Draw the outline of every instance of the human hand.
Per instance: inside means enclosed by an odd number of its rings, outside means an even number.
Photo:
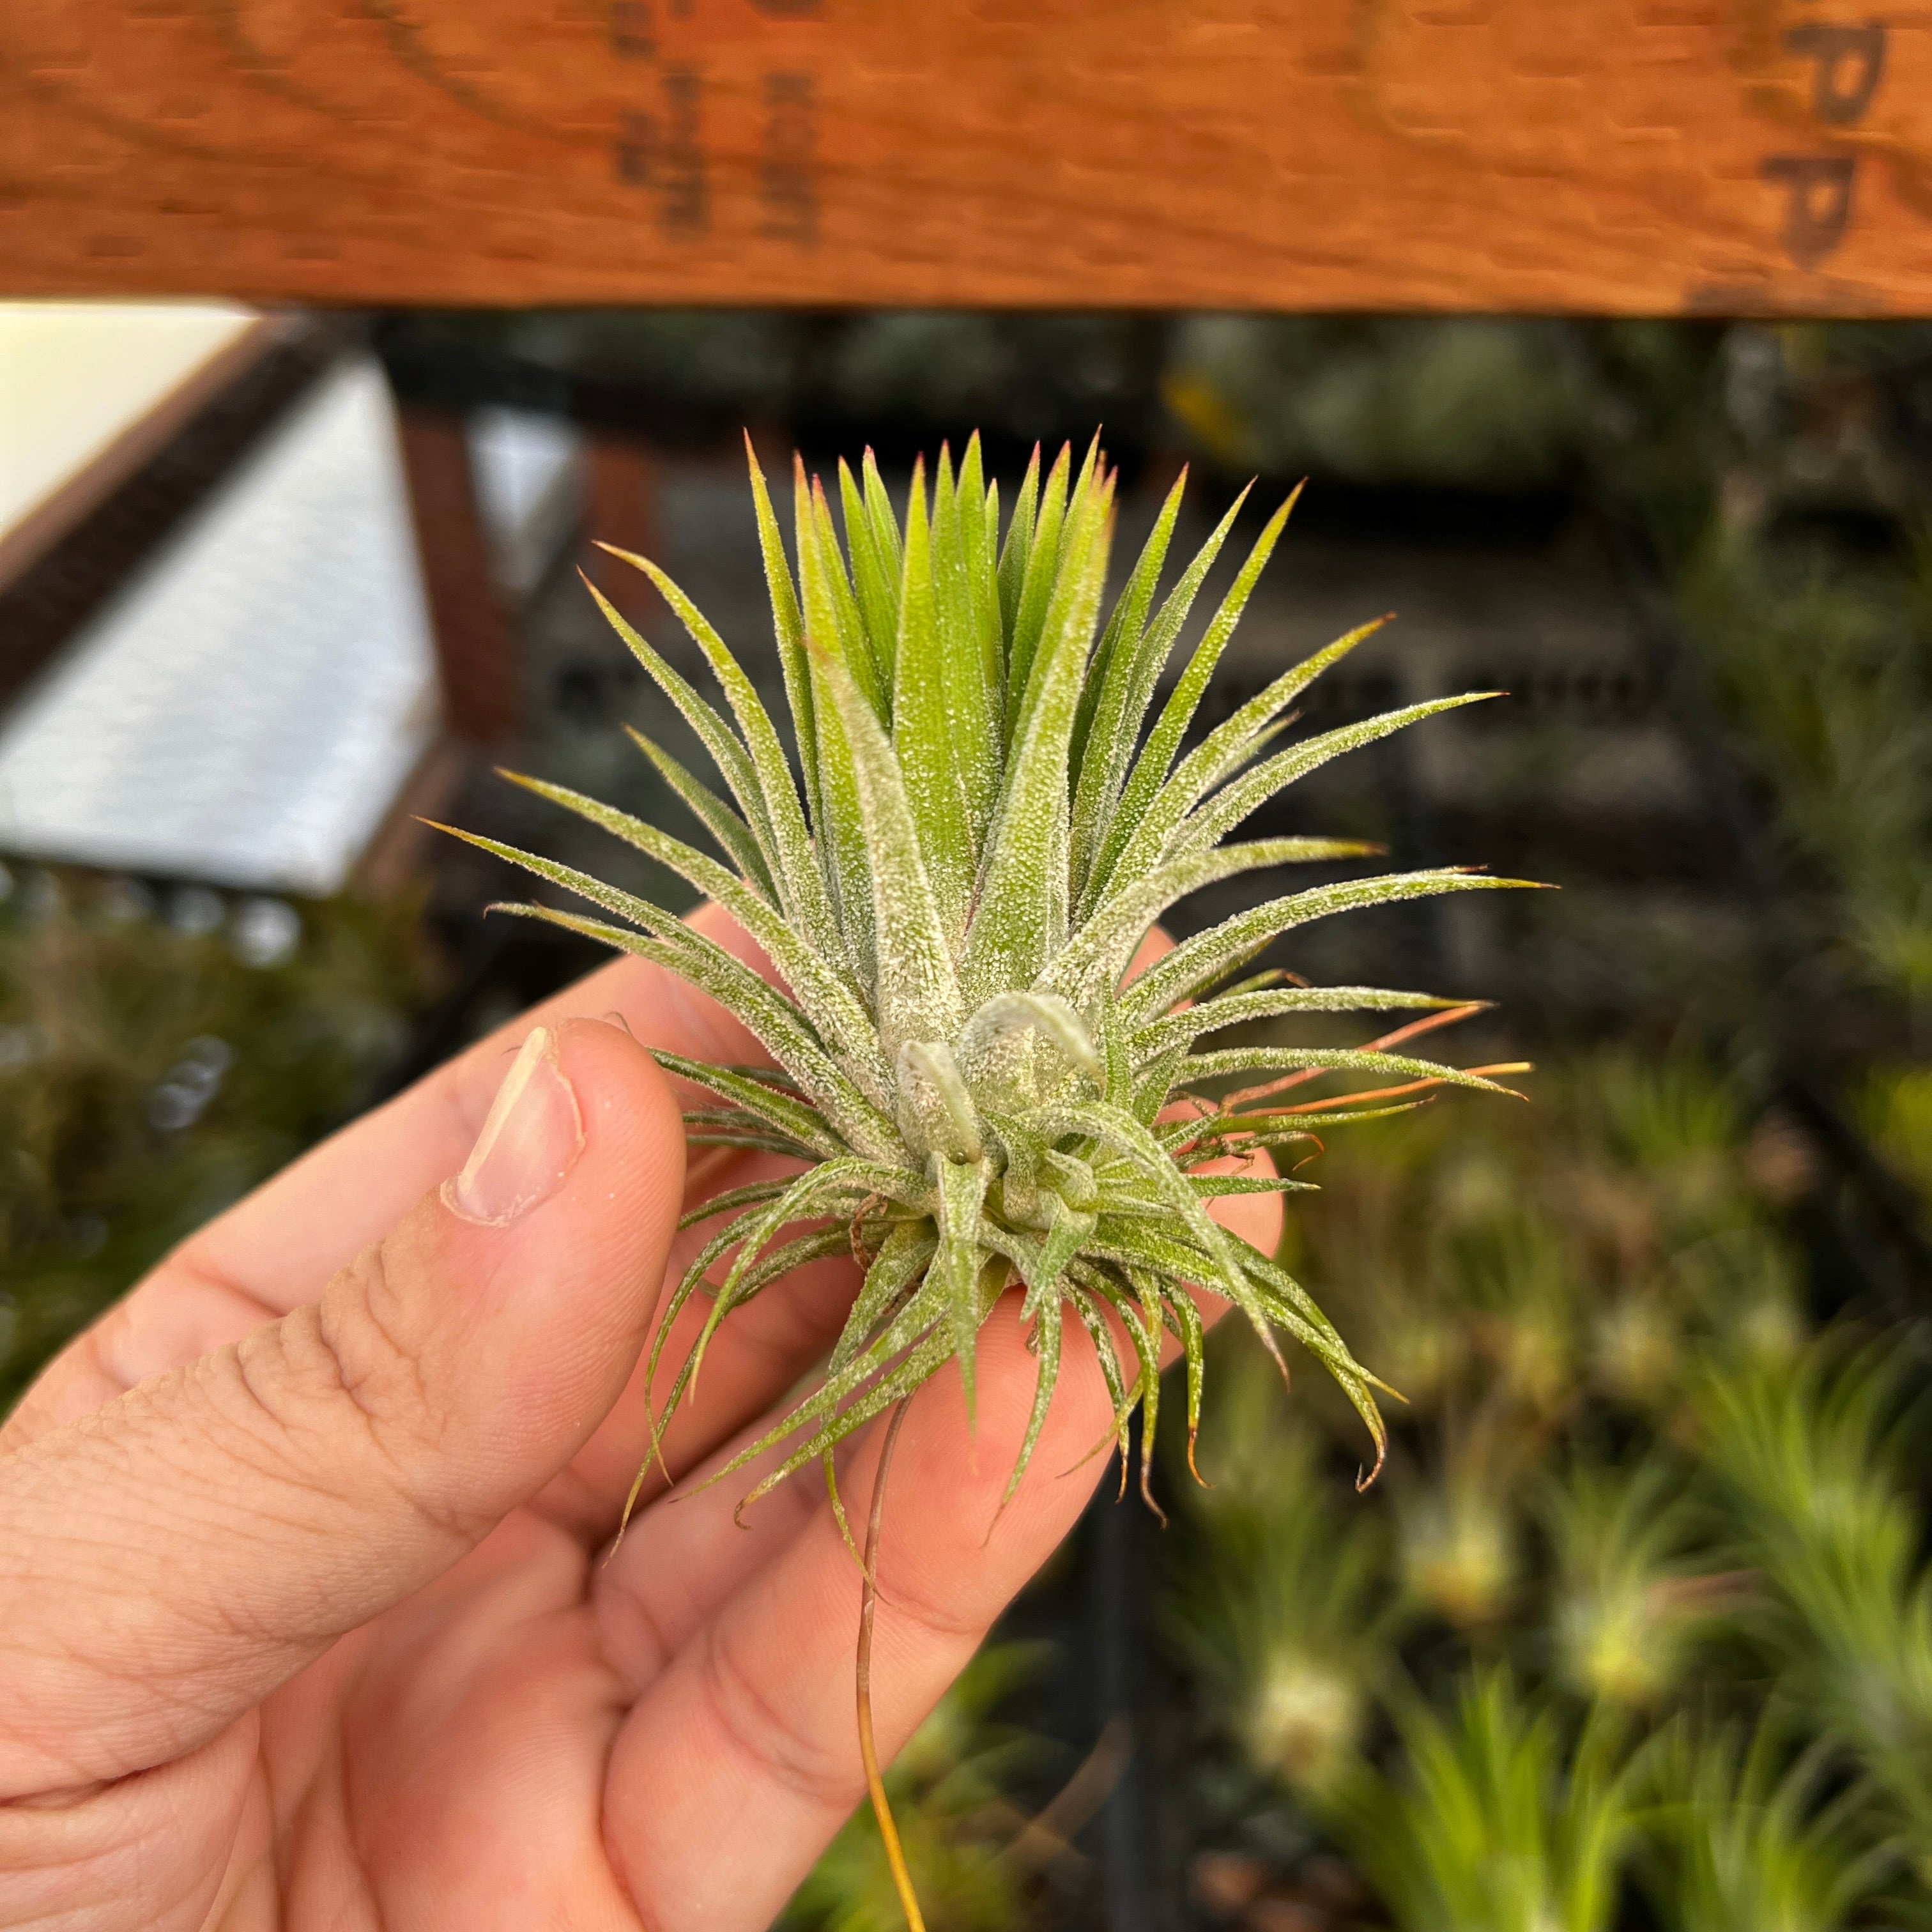
[[[191,1239],[52,1365],[0,1433],[0,1923],[79,1928],[310,1928],[764,1927],[863,1792],[852,1690],[860,1580],[817,1484],[784,1484],[734,1526],[733,1505],[758,1471],[674,1501],[654,1474],[616,1554],[604,1558],[647,1440],[640,1358],[668,1267],[674,1282],[706,1231],[674,1232],[686,1184],[676,1100],[642,1042],[727,1063],[762,1058],[730,1017],[653,966],[624,958],[594,974],[326,1143]],[[1065,1374],[1028,1479],[995,1523],[996,1504],[1023,1433],[1034,1376],[1017,1322],[998,1311],[982,1332],[976,1435],[953,1375],[936,1376],[909,1407],[889,1489],[872,1694],[880,1750],[890,1756],[963,1666],[998,1612],[1072,1525],[1099,1477],[1110,1411],[1098,1372]],[[845,1262],[817,1264],[767,1290],[723,1327],[664,1447],[674,1476],[700,1475],[767,1425],[775,1405],[834,1337],[856,1284]],[[841,1484],[855,1514],[868,1508],[878,1426],[848,1444]],[[1276,1202],[1244,1196],[1220,1204],[1240,1232],[1271,1245]],[[693,1199],[779,1167],[748,1154],[693,1179]],[[754,950],[708,910],[698,920],[747,959]]]

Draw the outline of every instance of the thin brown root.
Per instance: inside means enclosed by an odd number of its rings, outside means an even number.
[[[1306,1117],[1396,1099],[1408,1094],[1437,1090],[1446,1084],[1440,1076],[1420,1078],[1396,1086],[1344,1093],[1317,1100],[1265,1111],[1265,1116],[1258,1113],[1254,1118]]]
[[[1019,1486],[1018,1475],[1022,1472],[1016,1472],[1016,1478],[1011,1480],[996,1508],[982,1542],[982,1551],[988,1547],[1008,1506],[1017,1495]]]
[[[669,1424],[668,1414],[661,1423],[656,1412],[647,1378],[644,1394],[644,1406],[650,1445],[625,1507],[626,1519],[636,1500],[651,1463],[655,1460],[662,1475],[668,1489],[675,1487],[675,1480],[664,1455],[662,1444],[664,1432]]]
[[[1397,1099],[1405,1095],[1438,1089],[1449,1084],[1445,1076],[1438,1075],[1388,1088],[1351,1091],[1310,1102],[1255,1111],[1238,1117],[1244,1120],[1260,1120],[1307,1117]],[[1532,1062],[1501,1063],[1466,1070],[1471,1076],[1494,1080],[1497,1076],[1519,1074],[1534,1070]],[[1497,1090],[1513,1097],[1528,1098],[1516,1090],[1504,1088]]]
[[[1104,1452],[1111,1455],[1117,1448],[1125,1457],[1128,1423],[1141,1393],[1138,1377],[1128,1392],[1126,1402],[1117,1413],[1107,1432],[1087,1452],[1061,1473],[1060,1480],[1070,1478]],[[1122,1481],[1124,1496],[1126,1476],[1124,1470]]]
[[[1111,1795],[1132,1757],[1132,1727],[1124,1714],[1117,1713],[1109,1719],[1094,1747],[1060,1792],[1029,1822],[1001,1856],[1004,1860],[1024,1870],[1037,1870],[1076,1853],[1072,1838]]]
[[[687,1160],[685,1183],[685,1199],[688,1203],[692,1190],[704,1183],[730,1163],[741,1150],[729,1147],[713,1147],[700,1154],[695,1160]]]
[[[848,1241],[854,1262],[862,1271],[870,1266],[861,1237],[862,1222],[874,1208],[885,1205],[883,1197],[874,1192],[868,1195],[860,1203],[851,1217],[848,1230]]]
[[[1111,1454],[1118,1443],[1118,1435],[1111,1427],[1092,1448],[1060,1473],[1059,1480],[1066,1480],[1077,1473],[1096,1457],[1105,1453]]]
[[[862,1568],[863,1578],[856,1660],[856,1714],[860,1750],[868,1789],[895,1888],[910,1932],[926,1932],[880,1773],[873,1728],[871,1693],[871,1666],[877,1600],[877,1562],[889,1466],[910,1398],[902,1398],[895,1406],[886,1432],[874,1477]]]

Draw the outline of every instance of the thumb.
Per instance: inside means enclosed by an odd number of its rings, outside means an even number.
[[[532,1033],[508,1072],[466,1168],[329,1284],[320,1300],[0,1460],[0,1628],[8,1656],[5,1722],[0,1724],[0,1800],[111,1778],[177,1757],[212,1736],[339,1636],[430,1582],[554,1476],[587,1439],[624,1386],[656,1300],[682,1192],[682,1137],[675,1101],[650,1054],[614,1027],[578,1021]]]

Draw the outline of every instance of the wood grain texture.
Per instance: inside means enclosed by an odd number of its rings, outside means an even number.
[[[216,292],[255,298],[436,304],[800,303],[1932,314],[1932,0],[1870,14],[1862,0],[9,0],[0,9],[0,288],[13,293]]]

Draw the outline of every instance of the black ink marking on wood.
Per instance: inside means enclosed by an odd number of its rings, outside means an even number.
[[[1812,109],[1820,120],[1834,127],[1854,125],[1870,105],[1883,76],[1887,39],[1885,27],[1870,22],[1858,26],[1810,25],[1791,28],[1783,35],[1783,44],[1789,51],[1813,63]]]
[[[668,236],[688,237],[705,233],[709,226],[708,178],[702,140],[702,76],[698,69],[687,66],[666,67],[661,76],[662,107],[657,112],[632,110],[622,116],[616,151],[616,172],[623,182],[651,190],[657,197],[659,226]]]
[[[807,248],[815,246],[818,236],[818,188],[817,170],[817,108],[812,76],[809,73],[774,71],[764,76],[766,117],[760,178],[764,214],[760,232],[770,238],[789,241]]]
[[[697,68],[682,66],[667,69],[663,77],[668,136],[666,150],[667,182],[662,219],[668,233],[701,234],[708,225],[707,182],[700,126],[701,78]]]
[[[638,111],[627,111],[622,115],[615,152],[616,175],[620,180],[633,186],[650,185],[658,143],[658,126],[655,116]]]
[[[1780,234],[1786,251],[1794,264],[1807,269],[1817,266],[1838,247],[1847,229],[1852,212],[1854,161],[1850,156],[1780,155],[1764,161],[1760,172],[1767,182],[1784,190],[1787,201]]]
[[[612,52],[621,58],[651,58],[658,52],[652,0],[612,0],[610,14],[610,39]]]

